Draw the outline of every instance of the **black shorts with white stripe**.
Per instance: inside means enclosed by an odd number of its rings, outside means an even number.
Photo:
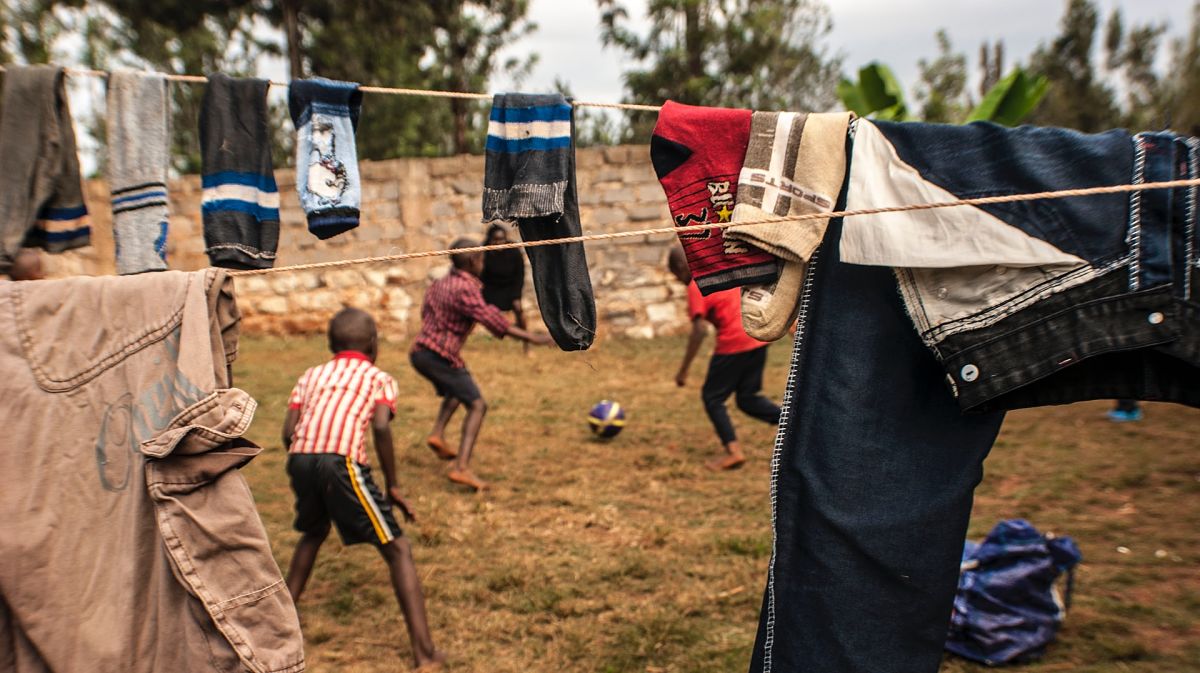
[[[301,533],[316,533],[326,530],[332,520],[344,544],[370,543],[381,547],[403,534],[393,515],[391,503],[380,491],[371,477],[369,467],[359,464],[349,457],[335,454],[289,454],[287,465],[291,486],[296,498],[296,516],[294,526]]]

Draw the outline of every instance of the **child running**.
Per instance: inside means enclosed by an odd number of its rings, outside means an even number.
[[[743,465],[745,458],[726,408],[726,400],[735,393],[737,407],[752,417],[770,424],[779,424],[780,408],[761,394],[763,372],[766,361],[767,345],[749,336],[742,325],[740,289],[734,288],[703,296],[692,279],[683,248],[675,246],[668,257],[669,270],[682,283],[688,286],[688,314],[692,322],[692,329],[681,365],[675,379],[678,386],[685,386],[690,367],[706,334],[705,321],[712,323],[717,330],[716,343],[701,394],[706,411],[724,448],[724,454],[708,462],[706,466],[713,470],[735,469]]]
[[[455,461],[446,475],[453,482],[482,491],[488,485],[470,471],[469,462],[487,410],[486,402],[461,356],[462,347],[477,321],[497,337],[512,336],[526,342],[541,345],[552,343],[549,335],[532,333],[510,324],[498,308],[484,301],[480,277],[485,264],[482,252],[455,254],[451,256],[452,268],[448,274],[431,285],[426,292],[422,306],[422,326],[411,351],[410,360],[415,370],[432,383],[442,400],[435,423],[427,439],[428,446],[442,459]],[[460,405],[467,408],[458,453],[453,452],[444,441],[445,427]],[[464,238],[454,242],[450,249],[458,250],[477,246],[478,242]]]
[[[408,541],[395,521],[390,508],[398,506],[408,522],[415,519],[397,484],[390,422],[396,410],[397,385],[391,376],[374,366],[378,345],[376,325],[372,317],[364,311],[347,307],[335,315],[328,326],[329,348],[335,354],[330,362],[306,370],[292,391],[283,430],[283,442],[288,451],[287,469],[296,500],[295,528],[302,533],[291,562],[286,582],[294,601],[299,601],[321,546],[329,532],[331,519],[346,546],[365,542],[375,545],[388,565],[392,587],[406,621],[416,669],[440,667],[446,656],[434,647],[427,620],[423,594]],[[366,449],[368,427],[371,432],[385,482],[385,495],[381,494],[371,476]]]

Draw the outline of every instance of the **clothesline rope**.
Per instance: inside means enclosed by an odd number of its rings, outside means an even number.
[[[1189,187],[1200,187],[1200,178],[1136,184],[1127,184],[975,198],[951,201],[805,214],[797,216],[765,218],[738,222],[712,223],[679,227],[673,226],[622,232],[613,232],[535,241],[476,246],[465,248],[415,252],[251,270],[231,271],[232,277],[335,268],[354,265],[371,264],[450,255],[533,247],[666,234],[690,233],[741,226],[755,226],[776,223],[791,223],[830,218],[862,216],[889,213],[1005,203],[1133,192],[1155,189],[1173,189]]]
[[[460,99],[491,100],[494,95],[484,93],[441,91],[437,90],[368,86],[359,86],[359,91],[379,94]],[[659,111],[661,106],[639,104],[572,101],[572,105],[578,107],[588,107],[653,112]],[[206,76],[165,73],[157,73],[163,75],[166,80],[180,82],[202,84],[208,81]],[[78,68],[63,68],[68,75],[106,78],[110,75],[106,71]],[[271,87],[289,87],[289,82],[273,80],[268,80]],[[5,68],[0,66],[0,72],[4,72]]]

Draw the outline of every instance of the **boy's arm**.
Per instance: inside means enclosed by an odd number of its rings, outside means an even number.
[[[385,481],[385,489],[388,496],[401,510],[406,520],[414,521],[415,517],[401,493],[396,480],[394,449],[390,423],[392,416],[392,411],[387,404],[381,402],[376,405],[372,420],[372,429],[374,442],[380,465]]]
[[[480,291],[464,291],[460,297],[460,306],[465,314],[482,325],[497,337],[511,336],[527,342],[539,345],[546,345],[551,343],[551,336],[543,334],[533,334],[521,328],[509,323],[507,319],[499,309],[485,302]]]
[[[289,450],[295,435],[295,431],[300,415],[300,408],[290,406],[287,410],[282,429],[282,440],[284,449]]]
[[[535,334],[514,325],[509,324],[505,333],[508,336],[512,336],[526,342],[538,345],[548,345],[553,341],[549,334]]]
[[[686,384],[689,369],[706,335],[707,330],[704,324],[704,318],[698,316],[693,318],[692,324],[692,328],[680,368],[675,378],[676,384],[681,387]]]

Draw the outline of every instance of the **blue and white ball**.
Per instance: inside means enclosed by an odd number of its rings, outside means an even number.
[[[608,400],[603,400],[592,407],[588,417],[588,421],[593,434],[600,438],[608,439],[616,436],[624,428],[626,416],[623,408],[619,403]]]

